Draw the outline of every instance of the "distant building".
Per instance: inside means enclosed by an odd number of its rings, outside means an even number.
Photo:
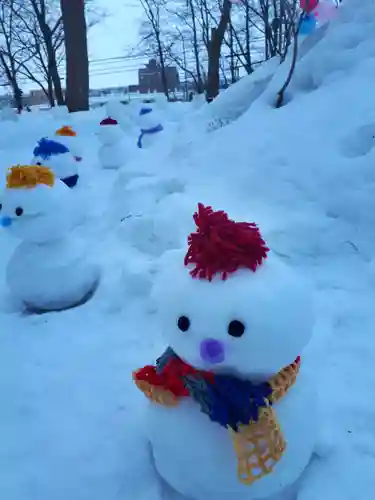
[[[155,59],[151,59],[145,68],[138,69],[139,89],[140,93],[147,93],[152,92],[163,93],[164,91],[162,81],[162,69]],[[168,91],[174,92],[178,90],[180,86],[180,81],[177,68],[173,66],[167,66],[165,69]]]

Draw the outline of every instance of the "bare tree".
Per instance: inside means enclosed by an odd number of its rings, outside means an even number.
[[[24,47],[19,47],[15,38],[15,34],[19,28],[18,24],[17,11],[21,8],[19,3],[15,0],[2,0],[0,4],[0,63],[7,82],[12,90],[15,105],[20,113],[23,106],[22,99],[23,93],[19,84],[19,72],[22,65],[32,58],[32,55],[25,55]]]
[[[84,111],[89,109],[89,68],[87,38],[87,28],[85,12],[85,4],[84,0],[60,0],[61,6],[64,34],[66,61],[66,100],[69,111]]]
[[[64,40],[62,18],[59,6],[54,0],[19,0],[22,4],[22,8],[18,9],[16,13],[19,22],[20,28],[15,34],[19,46],[23,47],[25,52],[31,54],[31,64],[22,64],[20,72],[24,77],[39,85],[45,93],[53,107],[56,99],[59,105],[64,104],[64,96],[59,71],[59,67],[63,59],[63,48]]]
[[[145,14],[147,18],[147,23],[149,26],[150,32],[147,38],[150,42],[152,38],[155,43],[157,57],[160,64],[162,85],[164,93],[167,99],[169,99],[169,95],[168,82],[166,72],[165,49],[165,45],[163,41],[162,28],[162,12],[165,7],[164,0],[140,0]]]
[[[208,74],[206,94],[206,98],[209,103],[213,99],[218,95],[220,86],[220,65],[221,49],[226,31],[230,20],[231,4],[230,0],[223,0],[223,5],[218,26],[211,29],[211,36],[208,48]]]

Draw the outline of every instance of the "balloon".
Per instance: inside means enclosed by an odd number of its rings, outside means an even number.
[[[314,14],[319,24],[323,24],[327,22],[333,18],[337,13],[337,6],[335,6],[332,2],[328,1],[321,1],[316,8],[314,12]]]
[[[299,33],[299,34],[304,35],[309,35],[315,31],[316,26],[317,22],[315,16],[313,15],[306,15],[303,19],[300,26]]]
[[[300,0],[300,8],[305,12],[309,14],[310,13],[316,8],[319,3],[319,0]]]

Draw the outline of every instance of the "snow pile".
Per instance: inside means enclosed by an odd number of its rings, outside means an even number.
[[[302,479],[298,500],[370,498],[375,485],[374,469],[375,459],[372,393],[375,352],[372,309],[375,299],[374,219],[375,103],[373,91],[375,44],[374,0],[345,2],[336,20],[302,43],[297,71],[286,96],[287,105],[277,110],[273,106],[289,69],[288,62],[267,74],[267,68],[232,87],[215,102],[181,114],[180,127],[168,134],[169,144],[144,152],[135,149],[120,172],[102,171],[97,160],[98,141],[94,134],[105,110],[101,109],[73,117],[75,130],[85,146],[85,160],[81,180],[87,187],[85,195],[91,210],[76,233],[85,238],[91,256],[103,269],[103,280],[93,299],[83,306],[63,313],[27,317],[0,312],[0,441],[0,497],[8,500],[33,499],[116,500],[126,498],[152,500],[161,498],[149,464],[147,444],[142,438],[142,413],[146,402],[133,386],[131,371],[154,360],[164,350],[150,295],[152,282],[166,248],[182,248],[192,223],[190,207],[199,201],[227,211],[236,220],[256,220],[273,251],[283,260],[296,268],[301,278],[313,283],[317,321],[314,341],[304,358],[305,369],[316,379],[321,403],[319,453]],[[66,124],[45,113],[20,118],[12,132],[0,121],[0,138],[8,134],[6,144],[0,150],[3,174],[10,164],[28,161],[36,140]],[[14,247],[2,230],[0,234],[0,272],[1,294],[5,292],[5,269]],[[215,117],[228,119],[228,125],[207,134],[207,126]],[[259,81],[258,89],[244,84]],[[166,118],[169,111],[168,104],[163,112]]]

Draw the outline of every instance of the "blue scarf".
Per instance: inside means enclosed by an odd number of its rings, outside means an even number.
[[[141,129],[141,132],[138,139],[137,144],[138,148],[142,149],[142,140],[144,135],[149,134],[151,135],[162,131],[164,130],[162,125],[160,124],[156,126],[149,129]]]

